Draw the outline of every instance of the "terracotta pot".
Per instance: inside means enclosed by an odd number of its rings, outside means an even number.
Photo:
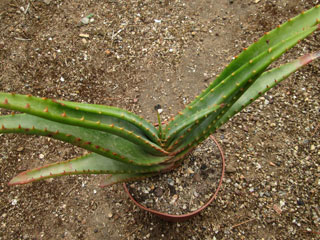
[[[221,157],[222,161],[221,177],[217,188],[215,192],[209,200],[200,208],[195,211],[185,214],[179,215],[175,215],[169,214],[151,209],[144,206],[135,200],[135,199],[131,194],[128,189],[126,183],[123,184],[124,189],[125,191],[133,202],[140,208],[153,214],[167,221],[174,222],[184,221],[189,219],[198,214],[212,203],[212,201],[216,198],[218,193],[221,186],[224,175],[225,169],[225,160],[222,148],[221,147],[213,136],[209,137],[214,141],[220,152]]]

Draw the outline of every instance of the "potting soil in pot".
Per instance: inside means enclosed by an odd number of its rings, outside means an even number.
[[[190,213],[198,209],[206,203],[212,196],[215,192],[218,186],[221,177],[222,163],[220,152],[214,141],[209,138],[200,145],[185,159],[181,166],[168,173],[163,174],[137,182],[128,183],[127,185],[130,192],[138,202],[148,208],[170,214],[178,215]]]

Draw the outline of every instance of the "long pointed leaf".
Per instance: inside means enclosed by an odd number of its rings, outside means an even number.
[[[91,174],[137,174],[154,172],[158,172],[167,168],[171,166],[161,165],[152,166],[148,167],[144,166],[139,166],[128,164],[121,162],[93,153],[81,157],[66,161],[59,162],[30,170],[21,173],[12,179],[9,183],[9,185],[13,185],[24,184],[48,178],[53,178],[66,175]]]
[[[160,145],[160,140],[157,135],[158,135],[158,132],[156,128],[150,123],[141,117],[132,113],[133,112],[126,111],[122,109],[114,107],[102,105],[92,104],[81,103],[66,101],[61,101],[59,100],[58,102],[62,103],[67,107],[80,111],[88,112],[101,115],[105,115],[117,118],[128,122],[132,124],[141,130],[151,139],[155,142],[159,143]]]
[[[167,160],[170,157],[152,155],[146,152],[139,146],[127,140],[112,134],[91,129],[59,123],[44,119],[35,116],[24,114],[16,114],[14,115],[0,116],[0,127],[1,125],[0,133],[20,133],[46,136],[64,141],[104,156],[120,161],[140,165],[151,165],[161,163]]]
[[[211,89],[218,85],[221,81],[229,76],[238,69],[246,63],[260,54],[266,49],[271,48],[280,43],[284,40],[294,36],[297,32],[302,31],[315,25],[320,23],[319,21],[320,17],[320,5],[318,5],[306,11],[284,23],[273,30],[267,33],[255,43],[251,45],[231,62],[215,80],[211,83],[209,87],[194,100],[190,105],[192,105],[199,101],[202,97],[206,95]]]
[[[192,115],[184,118],[184,121],[181,121],[180,125],[174,125],[172,129],[169,129],[171,134],[166,137],[166,146],[170,146],[170,144],[172,141],[174,137],[179,138],[184,135],[182,134],[177,134],[182,130],[180,129],[184,129],[189,126],[192,128],[192,126],[201,120],[205,118],[207,118],[207,116],[216,111],[221,107],[219,106],[211,106],[205,109],[201,109],[200,111],[196,112]]]
[[[272,48],[269,48],[257,57],[253,59],[224,80],[217,86],[213,89],[201,100],[197,104],[193,105],[191,111],[190,108],[180,115],[173,121],[169,123],[167,137],[169,138],[177,132],[181,131],[180,122],[189,117],[189,114],[198,114],[194,111],[212,106],[222,105],[219,111],[212,113],[211,120],[206,119],[201,125],[208,125],[217,118],[219,118],[245,91],[263,72],[270,64],[278,58],[286,51],[295,45],[299,40],[303,39],[316,30],[318,25],[297,34],[293,37],[284,41]],[[196,129],[193,131],[197,131],[200,138],[203,131],[205,131],[206,127],[198,127],[202,130]],[[193,140],[190,137],[186,136],[189,142]]]
[[[304,32],[319,23],[320,15],[320,5],[319,5],[303,13],[292,19],[268,33],[258,41],[250,46],[249,48],[244,51],[234,60],[230,64],[210,86],[198,97],[181,112],[187,117],[193,114],[197,109],[190,110],[196,104],[203,105],[202,102],[206,95],[210,95],[214,88],[223,82],[227,78],[235,74],[235,72],[250,62],[255,58],[260,55],[264,53],[266,49],[272,49],[288,39],[292,38],[302,32]],[[174,125],[179,125],[183,119],[178,116],[175,120],[170,123],[165,132],[166,133],[170,132]]]
[[[65,103],[53,100],[26,95],[4,93],[0,93],[0,107],[26,113],[50,120],[76,126],[80,126],[88,128],[107,132],[115,134],[143,147],[147,151],[151,152],[158,151],[160,155],[164,155],[165,151],[157,144],[151,141],[145,135],[139,125],[145,125],[145,128],[151,129],[150,124],[146,124],[145,121],[138,121],[138,117],[130,121],[136,121],[137,127],[123,118],[133,119],[134,114],[129,114],[128,112],[111,107],[109,112],[107,111],[108,107],[106,107],[100,111],[94,112],[94,110],[98,110],[100,108],[92,106],[91,111],[84,111],[80,109],[90,108],[84,106],[81,108],[68,103],[67,107]],[[74,106],[73,109],[69,106]]]
[[[183,143],[179,148],[176,153],[187,151],[189,148],[193,148],[204,140],[223,124],[228,121],[231,117],[251,103],[260,96],[288,77],[291,74],[303,66],[320,57],[320,52],[308,54],[292,62],[266,72],[252,84],[250,88],[240,97],[236,103],[234,103],[230,109],[220,117],[209,124],[209,126],[206,130],[202,125],[198,132],[202,131],[201,135],[196,132],[192,132],[193,136],[189,136]],[[210,116],[206,121],[211,122]],[[189,139],[193,139],[193,141],[189,141]]]
[[[318,58],[320,58],[320,51],[305,55],[296,60],[266,72],[253,83],[250,87],[232,106],[216,123],[218,129],[222,124],[226,122],[237,113],[253,102],[262,95],[269,90],[292,74],[294,72],[305,65]]]

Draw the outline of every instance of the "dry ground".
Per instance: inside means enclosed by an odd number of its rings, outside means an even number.
[[[190,221],[181,223],[168,223],[139,210],[130,202],[120,186],[101,189],[97,186],[103,180],[103,176],[88,176],[67,177],[16,187],[8,187],[7,182],[20,171],[48,163],[70,158],[82,154],[82,150],[47,138],[6,135],[0,136],[0,239],[211,239],[319,239],[320,225],[320,142],[319,138],[320,80],[319,61],[316,61],[291,77],[236,117],[215,134],[225,150],[228,171],[218,198],[208,209]],[[289,18],[320,3],[319,0],[156,0],[112,0],[108,1],[90,0],[1,0],[0,8],[0,90],[84,102],[112,105],[128,109],[155,122],[153,106],[159,103],[164,107],[166,117],[175,114],[207,85],[235,55],[263,34]],[[291,51],[282,61],[299,56],[305,52],[320,49],[320,36],[318,32]],[[86,25],[79,24],[81,18],[92,13],[94,21]]]

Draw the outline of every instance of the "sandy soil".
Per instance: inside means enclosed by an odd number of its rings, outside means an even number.
[[[200,215],[187,222],[179,223],[167,223],[140,210],[131,203],[120,185],[102,189],[97,186],[103,181],[103,176],[87,176],[65,177],[17,187],[8,187],[7,182],[20,171],[48,163],[69,159],[84,153],[81,149],[42,137],[0,135],[0,239],[237,239],[319,239],[320,225],[320,142],[319,138],[320,82],[319,61],[316,61],[294,75],[235,117],[215,134],[225,151],[227,163],[227,173],[218,199]],[[199,0],[195,1],[181,0],[136,1],[114,0],[107,1],[53,0],[1,0],[0,8],[0,90],[75,101],[104,104],[125,108],[153,121],[157,120],[152,107],[160,102],[167,117],[174,115],[206,87],[229,61],[245,47],[268,31],[304,10],[319,4],[319,0]],[[320,36],[318,32],[288,53],[280,62],[295,58],[305,53],[320,49]],[[80,24],[80,19],[93,13],[93,21],[86,25]]]

